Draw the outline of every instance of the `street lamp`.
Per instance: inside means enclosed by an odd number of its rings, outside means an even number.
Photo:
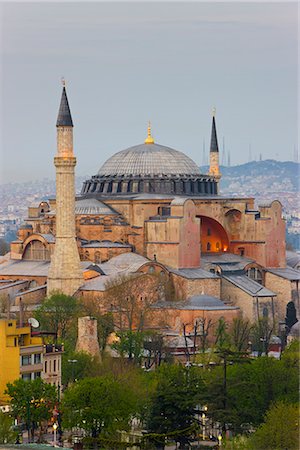
[[[72,381],[74,381],[74,364],[75,364],[79,361],[75,359],[70,359],[69,358],[68,363],[72,364]]]
[[[206,417],[204,413],[202,413],[202,422],[203,430],[203,434],[202,438],[204,442],[205,439],[205,419]]]
[[[55,422],[53,425],[54,434],[53,443],[54,448],[56,445],[56,431],[58,427],[57,423]]]
[[[219,446],[221,447],[222,445],[222,434],[223,433],[219,432],[218,437]]]

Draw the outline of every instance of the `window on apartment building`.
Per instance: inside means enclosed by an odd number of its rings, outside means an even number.
[[[56,372],[56,360],[54,360],[53,363],[53,372]]]
[[[46,374],[47,372],[47,361],[45,361],[44,366],[44,370]]]
[[[36,379],[41,377],[41,372],[34,372],[34,374],[33,378]]]
[[[22,366],[26,366],[31,364],[31,355],[22,355],[21,360],[21,364]]]
[[[14,346],[17,347],[18,345],[18,340],[15,336],[14,341]]]
[[[23,374],[22,375],[22,379],[25,381],[30,381],[31,379],[31,373],[25,373]]]
[[[12,327],[13,325],[13,323],[9,322],[8,325],[8,327]]]
[[[58,364],[60,364],[60,360],[58,358],[57,363],[57,371],[61,370],[60,369],[60,365]]]
[[[41,362],[41,354],[34,354],[34,364],[40,364]]]

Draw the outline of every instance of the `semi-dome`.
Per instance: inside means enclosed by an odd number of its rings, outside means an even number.
[[[170,176],[193,175],[200,175],[200,170],[194,161],[182,152],[165,146],[154,143],[149,144],[147,143],[134,146],[116,153],[105,162],[98,172],[98,176]]]

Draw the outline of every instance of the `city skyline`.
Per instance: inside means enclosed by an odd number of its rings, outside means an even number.
[[[96,174],[103,163],[116,152],[144,141],[150,118],[155,142],[183,151],[200,166],[204,163],[203,146],[208,156],[212,107],[216,107],[216,118],[222,163],[223,140],[232,165],[247,162],[251,154],[252,158],[293,160],[297,143],[297,4],[207,3],[184,4],[180,3],[139,4],[125,3],[1,4],[2,35],[2,107],[1,183],[54,177],[53,158],[56,149],[55,134],[55,120],[59,106],[60,78],[65,77],[74,124],[75,150],[78,158],[77,175]]]

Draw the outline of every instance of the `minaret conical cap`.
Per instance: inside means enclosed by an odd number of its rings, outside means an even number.
[[[212,127],[211,139],[210,148],[210,152],[219,152],[218,146],[217,135],[216,128],[215,117],[213,114]]]
[[[64,126],[69,127],[73,127],[73,123],[70,110],[67,96],[65,86],[63,86],[62,94],[61,99],[56,126],[58,127],[62,127]]]

